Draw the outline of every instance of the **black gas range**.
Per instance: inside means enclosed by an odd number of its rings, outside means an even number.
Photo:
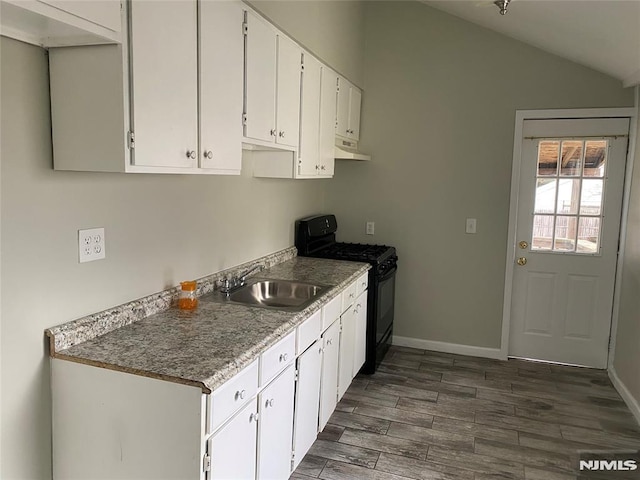
[[[360,372],[368,374],[374,373],[391,344],[393,331],[395,284],[395,277],[398,259],[395,248],[390,246],[337,242],[335,235],[337,228],[337,221],[334,215],[315,215],[296,221],[295,232],[295,243],[299,256],[334,259],[369,263],[372,267],[369,271],[369,283],[367,299],[367,326],[366,361]]]

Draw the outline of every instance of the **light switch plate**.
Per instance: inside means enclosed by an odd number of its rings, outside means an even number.
[[[476,222],[477,222],[475,218],[467,218],[466,221],[466,230],[465,230],[467,234],[475,234],[476,232]]]
[[[369,235],[374,235],[375,229],[375,222],[374,222],[368,221],[370,222],[366,222],[366,234]]]
[[[104,259],[106,255],[105,232],[104,228],[93,228],[93,229],[78,230],[78,242],[79,262],[83,263],[96,260]]]

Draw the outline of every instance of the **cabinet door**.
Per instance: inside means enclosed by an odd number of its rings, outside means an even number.
[[[326,66],[322,66],[321,80],[319,142],[319,152],[320,174],[326,176],[333,176],[334,172],[335,156],[336,116],[337,102],[337,85],[338,77],[336,73]]]
[[[354,340],[355,344],[354,351],[353,377],[357,374],[365,362],[366,356],[366,339],[367,317],[367,292],[366,290],[359,295],[355,302],[354,311],[355,309],[355,336]]]
[[[349,131],[349,117],[350,95],[350,85],[348,81],[342,77],[338,76],[337,110],[337,117],[335,134],[347,138],[349,137],[348,129]]]
[[[276,107],[276,32],[270,24],[252,12],[246,11],[247,33],[246,41],[245,94],[245,111],[247,118],[244,135],[254,139],[270,142],[275,141],[276,127],[275,111]]]
[[[293,366],[290,366],[261,392],[258,398],[260,411],[258,445],[258,479],[271,480],[288,478],[291,471],[291,460],[293,427],[295,371]],[[247,478],[240,475],[228,478]]]
[[[244,12],[239,1],[221,2],[204,1],[200,3],[199,19],[200,23],[200,150],[199,155],[201,168],[221,170],[225,173],[239,173],[241,169],[243,74],[244,37],[242,31]]]
[[[277,121],[277,143],[294,147],[298,147],[300,119],[300,98],[301,64],[302,51],[294,42],[281,35],[277,35],[278,50],[277,67],[277,105],[276,109]]]
[[[294,440],[293,445],[294,457],[293,470],[297,467],[316,439],[318,431],[319,405],[322,365],[322,351],[321,340],[318,340],[307,349],[303,354],[298,357],[297,363],[298,377],[296,383],[294,419]]]
[[[321,382],[321,391],[320,410],[319,431],[323,430],[327,423],[337,404],[338,374],[339,347],[340,337],[340,321],[336,320],[325,332],[322,337],[323,343],[322,375]]]
[[[359,138],[360,122],[361,100],[361,91],[357,88],[351,85],[349,96],[349,137],[357,141]]]
[[[132,116],[132,129],[135,134],[135,148],[132,152],[132,164],[142,166],[173,167],[197,167],[197,12],[195,0],[183,1],[163,1],[159,2],[135,1],[130,2],[132,83],[131,90]]]
[[[354,353],[355,341],[355,328],[356,316],[354,306],[351,306],[342,314],[341,319],[340,346],[339,365],[338,394],[338,400],[340,400],[348,388],[353,378]]]
[[[207,480],[227,480],[233,478],[251,479],[255,478],[256,468],[257,411],[257,403],[255,399],[245,407],[227,424],[208,440],[208,449],[211,460],[211,469]]]
[[[321,78],[322,66],[317,60],[308,54],[304,54],[304,69],[302,75],[302,83],[301,106],[300,141],[298,155],[298,175],[309,176],[319,174],[319,143],[321,110]]]

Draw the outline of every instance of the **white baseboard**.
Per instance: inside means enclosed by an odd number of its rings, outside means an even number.
[[[427,350],[471,356],[506,360],[502,353],[500,348],[491,348],[449,343],[437,341],[426,340],[407,337],[393,336],[392,345],[408,347]]]
[[[618,376],[615,368],[611,365],[608,369],[608,375],[614,386],[629,408],[636,419],[636,420],[640,425],[640,403],[633,396],[626,386]]]

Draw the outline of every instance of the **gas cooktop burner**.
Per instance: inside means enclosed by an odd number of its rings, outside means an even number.
[[[322,253],[327,255],[331,255],[338,258],[373,261],[378,260],[386,254],[389,251],[391,247],[380,245],[372,245],[353,243],[335,243],[326,248]]]

